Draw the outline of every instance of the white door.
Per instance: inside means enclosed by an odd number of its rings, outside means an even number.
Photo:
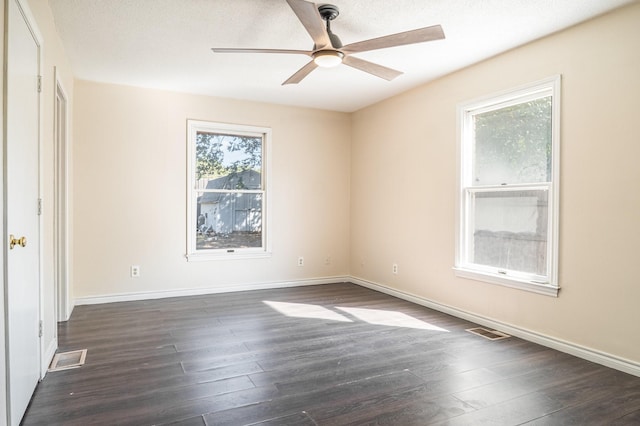
[[[39,174],[39,104],[38,81],[40,48],[18,0],[9,0],[7,25],[7,48],[6,173],[6,234],[15,237],[12,244],[10,240],[6,251],[7,285],[7,345],[8,405],[11,424],[18,426],[39,379],[40,348],[39,325],[39,218],[38,214]]]

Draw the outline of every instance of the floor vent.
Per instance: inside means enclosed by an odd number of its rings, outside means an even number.
[[[81,350],[71,351],[69,352],[59,353],[55,355],[48,370],[50,372],[65,370],[69,369],[78,368],[84,364],[86,356],[87,349],[83,349]]]
[[[507,338],[512,337],[509,335],[496,330],[489,330],[485,328],[479,327],[473,328],[467,329],[465,330],[469,332],[483,337],[490,340],[498,340]]]

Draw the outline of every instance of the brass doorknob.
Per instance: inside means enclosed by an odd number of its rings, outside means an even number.
[[[18,239],[15,238],[13,234],[11,234],[10,237],[10,249],[13,249],[16,245],[20,245],[22,247],[26,247],[27,241],[25,236],[24,238],[24,236]]]

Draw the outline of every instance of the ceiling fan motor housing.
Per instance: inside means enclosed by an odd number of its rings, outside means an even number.
[[[337,6],[329,4],[322,4],[318,6],[318,10],[323,20],[328,21],[334,20],[339,14],[339,10]]]

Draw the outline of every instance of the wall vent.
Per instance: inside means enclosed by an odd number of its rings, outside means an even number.
[[[512,337],[505,333],[495,330],[491,330],[481,327],[476,327],[465,330],[469,332],[480,336],[490,340],[498,340],[507,338]]]
[[[81,350],[71,351],[69,352],[59,353],[55,355],[48,370],[49,372],[60,371],[74,368],[78,368],[84,364],[86,356],[87,349],[83,349]]]

